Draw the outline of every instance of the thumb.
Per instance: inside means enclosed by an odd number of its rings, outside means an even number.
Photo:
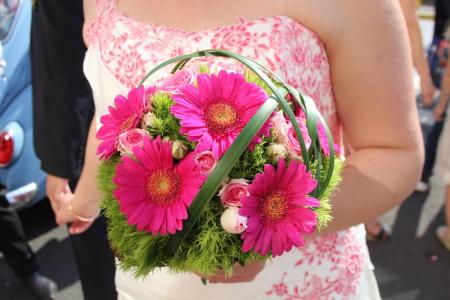
[[[65,193],[72,194],[72,191],[69,185],[67,184],[69,183],[66,183],[63,190],[64,192]]]
[[[70,192],[59,192],[58,195],[57,200],[61,203],[67,203],[71,202],[72,199],[74,195],[69,191]]]
[[[74,217],[71,212],[67,210],[64,206],[59,206],[56,211],[55,214],[55,220],[58,225],[61,226],[73,221]]]

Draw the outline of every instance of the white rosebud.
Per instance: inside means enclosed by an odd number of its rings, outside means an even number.
[[[175,159],[181,159],[186,155],[188,151],[188,147],[181,141],[179,140],[175,140],[172,145],[172,154]]]
[[[230,178],[227,174],[223,179],[221,183],[221,185],[222,187],[226,185],[230,180]]]
[[[151,112],[148,112],[148,113],[144,115],[141,122],[141,126],[142,128],[153,127],[156,119],[155,115]]]
[[[225,210],[222,215],[220,220],[222,228],[226,231],[233,234],[239,234],[243,232],[247,227],[247,217],[239,215],[239,208],[237,207],[230,207],[226,209]]]
[[[162,136],[162,141],[165,142],[170,142],[170,137],[168,136],[164,136],[163,138]]]
[[[268,154],[272,161],[272,162],[276,162],[281,158],[286,158],[288,151],[284,145],[278,144],[273,144],[273,143],[269,145],[267,150]]]

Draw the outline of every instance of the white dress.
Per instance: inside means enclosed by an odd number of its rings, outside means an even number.
[[[430,191],[426,200],[422,208],[416,235],[417,237],[421,237],[426,233],[428,228],[438,215],[444,205],[446,196],[447,186],[450,185],[450,105],[447,109],[447,116],[444,122],[444,125],[438,143],[436,157],[433,169],[432,175],[429,180],[430,186]]]
[[[265,64],[290,84],[301,89],[312,97],[330,125],[336,140],[340,140],[340,128],[336,114],[326,53],[320,39],[310,30],[287,17],[270,17],[251,21],[240,18],[234,26],[224,26],[211,30],[189,32],[178,29],[137,22],[118,11],[113,1],[99,0],[98,5],[98,16],[87,29],[89,48],[86,54],[84,69],[93,91],[97,118],[106,113],[115,96],[119,94],[126,95],[130,87],[135,86],[151,67],[173,56],[202,49],[223,48],[240,53]],[[162,268],[143,279],[135,279],[131,272],[116,271],[116,282],[119,299],[135,300],[148,299],[175,300],[230,299],[318,299],[322,300],[333,299],[380,299],[379,293],[366,245],[363,225],[334,234],[324,235],[311,240],[303,247],[292,251],[267,263],[264,269],[253,282],[236,284],[202,284],[199,277],[190,273],[174,275]],[[240,67],[231,63],[226,67]],[[161,75],[168,74],[166,69]]]

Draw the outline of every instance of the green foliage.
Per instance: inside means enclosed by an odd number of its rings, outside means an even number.
[[[170,112],[170,108],[173,103],[173,101],[169,93],[160,92],[153,95],[152,100],[152,112],[155,117],[152,125],[147,127],[147,129],[151,135],[155,137],[159,135],[163,137],[170,137],[171,140],[176,140],[176,139],[188,142],[185,136],[181,135],[179,132],[180,126],[179,122]]]
[[[210,74],[210,70],[208,66],[204,64],[203,64],[199,66],[197,74]]]
[[[247,148],[237,163],[230,172],[229,175],[232,178],[243,178],[248,180],[252,180],[256,173],[262,173],[265,164],[268,163],[268,156],[265,152],[269,143],[269,139],[265,139],[262,143],[256,145],[252,151]]]
[[[269,257],[262,257],[252,252],[244,253],[242,250],[242,242],[239,235],[229,233],[223,230],[220,223],[220,217],[224,209],[216,196],[209,204],[209,206],[201,217],[197,225],[176,253],[175,258],[171,261],[170,266],[176,271],[184,272],[191,271],[207,275],[213,275],[217,269],[222,269],[227,275],[231,275],[233,265],[237,262],[244,264],[257,260],[265,260]]]
[[[272,91],[271,90],[265,82],[257,75],[254,72],[247,68],[245,68],[244,71],[244,77],[246,80],[246,81],[254,83],[263,89],[268,95],[272,95]]]
[[[316,208],[315,211],[317,213],[318,223],[318,229],[319,231],[323,230],[332,219],[332,207],[330,202],[330,198],[332,197],[333,193],[336,189],[342,180],[342,170],[344,166],[344,162],[336,157],[334,161],[334,165],[333,174],[329,183],[329,184],[324,191],[319,197],[320,203],[320,207]],[[328,168],[329,162],[329,158],[323,158],[323,165],[321,175],[321,180],[324,180],[326,175],[326,171]]]
[[[242,242],[238,235],[231,234],[223,230],[220,224],[220,216],[224,209],[217,197],[210,202],[209,206],[187,239],[181,246],[173,258],[164,256],[164,248],[169,236],[153,236],[149,233],[137,230],[135,226],[128,225],[125,217],[120,211],[119,203],[114,197],[112,193],[115,187],[112,181],[115,168],[118,163],[118,159],[112,159],[102,163],[99,169],[98,183],[102,193],[102,206],[108,219],[108,236],[113,250],[120,260],[120,266],[126,270],[133,270],[136,276],[145,276],[158,267],[168,266],[174,272],[195,272],[211,276],[216,270],[221,269],[228,275],[232,275],[232,266],[237,262],[243,264],[258,260],[265,260],[269,258],[260,256],[251,252],[247,253],[242,252]]]
[[[217,196],[212,200],[189,236],[181,245],[173,258],[165,256],[164,249],[169,236],[153,236],[149,233],[137,230],[135,226],[128,225],[126,218],[121,212],[118,201],[114,198],[113,193],[115,186],[112,180],[120,157],[116,157],[102,163],[99,169],[98,183],[102,193],[102,207],[108,220],[108,236],[112,248],[120,260],[120,266],[126,270],[132,270],[138,278],[147,275],[157,268],[167,266],[173,272],[195,272],[206,275],[213,275],[217,269],[223,269],[227,276],[232,276],[232,268],[235,263],[245,264],[257,260],[269,260],[269,255],[263,257],[252,252],[242,253],[242,242],[239,235],[231,234],[223,230],[220,224],[220,217],[224,209]],[[324,228],[331,219],[331,207],[329,199],[341,179],[340,173],[344,163],[340,160],[335,160],[336,164],[332,181],[320,198],[321,206],[315,210],[318,215],[319,230]],[[264,164],[262,159],[264,147],[258,145],[254,152],[246,151],[245,156],[254,161],[258,161],[260,166]],[[248,178],[252,173],[243,174],[246,167],[245,159],[241,159],[232,172],[243,175],[242,178]]]

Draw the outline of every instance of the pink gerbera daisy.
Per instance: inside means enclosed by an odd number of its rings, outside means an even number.
[[[255,84],[247,82],[241,74],[222,71],[217,75],[202,74],[197,76],[198,87],[191,85],[187,85],[180,89],[180,93],[173,96],[175,104],[171,107],[171,111],[180,121],[181,127],[180,132],[188,136],[191,141],[198,142],[197,151],[207,151],[211,149],[217,159],[228,149],[240,133],[242,129],[250,120],[267,98],[266,92]],[[265,128],[264,133],[269,132]]]
[[[266,255],[270,250],[273,257],[280,255],[294,246],[300,246],[304,244],[303,234],[311,234],[315,229],[317,222],[316,213],[309,208],[319,206],[319,201],[307,195],[315,189],[317,182],[306,169],[305,165],[293,160],[287,167],[285,161],[280,159],[276,170],[273,165],[265,164],[263,174],[257,174],[249,188],[249,196],[242,198],[242,207],[239,211],[240,215],[248,217],[248,227],[241,236],[243,240],[243,251],[248,252],[253,248],[255,253]]]
[[[321,122],[319,120],[318,125],[318,135],[322,150],[326,156],[330,156],[331,152],[330,153],[330,148],[329,144],[328,139],[325,128]],[[334,145],[335,154],[338,155],[341,153],[341,149],[339,145],[335,144]]]
[[[322,150],[325,156],[330,156],[331,152],[330,151],[330,145],[328,144],[328,140],[327,133],[324,127],[320,121],[317,124],[317,135],[319,139]],[[297,113],[299,115],[296,118],[303,136],[307,148],[311,147],[311,139],[309,136],[308,130],[306,126],[306,117],[305,112],[301,111]],[[291,146],[293,150],[299,154],[301,153],[300,144],[298,143],[297,136],[291,122],[288,121],[289,125],[288,130],[289,141],[291,141]],[[334,149],[336,154],[338,154],[342,151],[338,144],[334,144]]]
[[[108,106],[109,114],[103,115],[100,120],[102,125],[98,131],[96,136],[101,142],[97,150],[97,154],[99,154],[102,159],[107,159],[117,151],[118,136],[122,133],[137,127],[151,95],[155,92],[155,87],[146,88],[142,87],[131,89],[126,98],[121,95],[117,96],[114,101],[114,106]]]
[[[117,167],[113,181],[117,186],[113,193],[120,204],[120,209],[126,217],[129,225],[136,225],[138,230],[142,230],[156,234],[166,235],[168,233],[173,234],[178,230],[182,229],[184,220],[188,217],[187,210],[203,183],[203,177],[197,164],[194,160],[192,154],[188,155],[175,166],[171,152],[172,142],[162,142],[159,137],[155,139],[145,138],[143,148],[136,147],[132,150],[136,158],[124,157]]]
[[[318,136],[322,150],[325,156],[330,156],[330,149],[327,134],[326,136],[326,131],[324,127],[320,121],[317,123],[318,129]],[[298,154],[301,154],[301,149],[294,129],[292,124],[288,119],[288,130],[287,134],[288,136],[289,148]],[[296,117],[297,122],[299,126],[307,148],[311,147],[311,141],[306,124],[306,118],[303,113],[300,117]],[[334,147],[337,154],[341,151],[339,146],[335,144]]]

